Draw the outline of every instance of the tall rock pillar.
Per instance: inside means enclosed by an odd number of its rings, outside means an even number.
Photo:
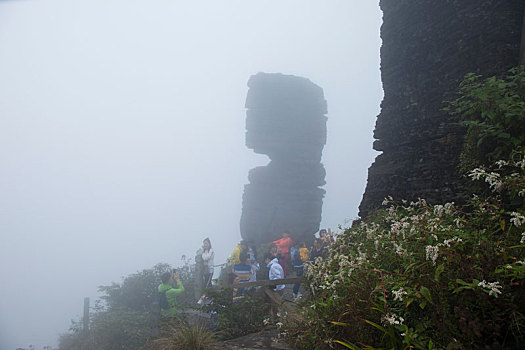
[[[290,75],[258,73],[250,78],[248,83],[249,89],[246,101],[247,114],[246,123],[246,145],[256,153],[269,155],[270,161],[267,166],[254,168],[249,173],[249,184],[245,185],[240,228],[242,238],[257,243],[266,243],[279,238],[282,232],[288,231],[294,239],[310,240],[319,227],[321,219],[322,201],[325,191],[319,187],[325,184],[325,170],[321,162],[322,151],[326,141],[326,119],[327,108],[322,89],[305,78]]]

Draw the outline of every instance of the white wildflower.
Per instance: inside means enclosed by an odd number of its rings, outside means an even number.
[[[420,207],[426,207],[428,205],[425,199],[422,199],[420,197],[416,203],[416,205],[418,205]]]
[[[515,163],[516,166],[525,169],[525,156],[523,159]]]
[[[492,173],[486,174],[485,182],[489,183],[490,187],[493,191],[499,191],[503,186],[503,184],[500,177],[500,174],[494,172],[490,172]]]
[[[454,212],[455,208],[454,206],[454,202],[447,202],[449,203],[445,203],[444,208],[445,210],[445,214],[450,215]]]
[[[444,213],[445,209],[443,205],[435,205],[434,208],[434,215],[436,215],[438,217],[442,217]]]
[[[521,244],[525,243],[525,230],[523,233],[522,231],[522,236],[520,241],[520,245]]]
[[[385,325],[387,323],[391,325],[399,324],[403,324],[404,320],[403,318],[392,313],[388,313],[382,317],[382,320]]]
[[[399,246],[396,242],[392,243],[394,244],[396,254],[400,255],[401,256],[407,255],[407,250],[400,245]]]
[[[484,169],[480,168],[476,168],[471,171],[470,170],[469,177],[473,178],[471,179],[474,180],[479,180],[481,177],[482,176],[486,175],[486,171]]]
[[[462,242],[462,239],[457,237],[453,237],[452,239],[446,240],[442,243],[438,245],[450,247],[450,244],[456,242]]]
[[[489,295],[492,296],[496,297],[499,295],[497,294],[502,294],[501,292],[502,286],[497,282],[488,283],[484,280],[480,282],[479,281],[478,286],[489,290]]]
[[[513,212],[511,213],[512,219],[511,217],[510,222],[514,224],[517,228],[518,227],[525,223],[525,216],[524,216],[517,212]]]
[[[461,228],[463,225],[462,220],[461,218],[457,218],[455,219],[454,220],[454,221],[456,225],[457,228]]]
[[[356,261],[357,265],[360,265],[367,262],[367,254],[363,252],[359,251],[359,255],[356,257]]]
[[[525,189],[522,190],[518,192],[518,196],[523,197],[525,197]]]
[[[510,163],[504,160],[499,160],[494,163],[500,168],[504,166],[508,166],[509,164]]]
[[[428,225],[429,230],[432,232],[439,230],[440,226],[440,220],[436,218],[434,218],[429,220]]]
[[[391,234],[396,235],[402,232],[402,223],[400,222],[394,222],[391,226]]]
[[[432,262],[435,266],[435,263],[438,257],[439,253],[439,246],[433,246],[429,245],[425,247],[426,255],[426,260],[432,260]]]
[[[392,294],[394,295],[394,300],[398,300],[402,301],[403,300],[403,296],[408,294],[407,292],[403,290],[403,288],[398,289],[400,290],[392,290]]]

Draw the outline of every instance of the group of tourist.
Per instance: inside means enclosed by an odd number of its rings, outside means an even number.
[[[274,280],[283,279],[289,275],[289,267],[293,268],[297,278],[303,276],[304,270],[304,262],[313,261],[327,253],[329,244],[333,243],[333,238],[328,230],[322,229],[319,233],[319,237],[314,239],[313,246],[308,250],[304,241],[293,241],[288,232],[283,232],[281,238],[270,243],[263,259],[268,272],[268,280]],[[232,283],[253,282],[257,280],[257,273],[261,268],[257,260],[257,249],[251,242],[240,241],[234,249],[229,260],[231,269]],[[196,297],[200,302],[206,297],[200,293],[206,288],[211,287],[214,270],[214,252],[209,238],[205,238],[201,247],[197,250],[195,258],[195,289]],[[166,316],[176,313],[176,297],[185,290],[178,273],[174,268],[173,272],[165,272],[161,277],[162,283],[158,286],[159,300],[159,305]],[[293,285],[293,297],[298,298],[302,296],[299,291],[300,282]],[[285,284],[276,285],[273,291],[284,293]],[[239,288],[238,294],[244,293],[244,288]],[[237,294],[237,298],[243,297]]]
[[[316,258],[324,256],[328,250],[327,246],[334,242],[330,232],[323,228],[319,233],[319,237],[315,239],[312,249],[308,249],[304,241],[293,241],[288,232],[283,232],[281,238],[270,243],[266,252],[263,260],[268,270],[268,279],[271,280],[283,279],[289,275],[288,271],[291,266],[294,270],[296,277],[303,277],[304,269],[304,263],[308,261],[315,261]],[[232,271],[235,277],[235,282],[251,282],[256,280],[256,272],[260,270],[255,254],[256,248],[248,242],[242,240],[235,248],[230,259],[232,266]],[[297,298],[302,296],[299,291],[300,287],[300,283],[295,283],[293,289],[293,297]],[[286,285],[277,285],[273,290],[282,293]]]

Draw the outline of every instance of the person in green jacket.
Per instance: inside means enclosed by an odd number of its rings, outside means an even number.
[[[164,293],[167,301],[167,308],[162,305],[163,303],[161,299],[159,303],[161,307],[161,314],[164,316],[171,316],[176,314],[176,307],[177,303],[176,299],[178,295],[184,291],[184,287],[180,279],[178,272],[174,271],[173,273],[167,272],[162,275],[161,278],[162,283],[158,287],[159,296]]]

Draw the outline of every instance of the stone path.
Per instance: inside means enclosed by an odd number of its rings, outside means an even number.
[[[213,349],[220,350],[236,350],[245,349],[249,350],[254,349],[274,349],[289,350],[291,349],[284,341],[279,339],[278,336],[279,335],[277,330],[263,330],[263,331],[251,334],[238,338],[218,343]]]

